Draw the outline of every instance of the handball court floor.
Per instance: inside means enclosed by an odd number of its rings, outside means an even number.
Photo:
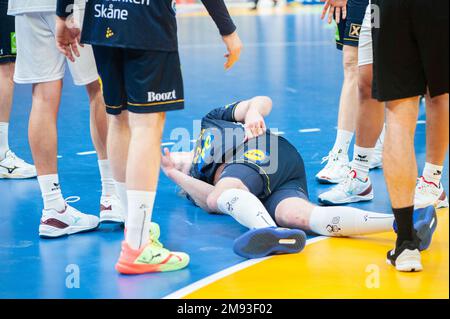
[[[439,212],[439,227],[431,248],[423,254],[425,272],[413,274],[401,274],[385,264],[385,255],[395,242],[392,233],[349,239],[311,238],[305,250],[301,254],[246,261],[232,252],[232,242],[246,230],[227,216],[210,216],[178,195],[175,186],[162,175],[153,219],[161,225],[163,243],[172,249],[188,252],[193,260],[188,268],[179,272],[138,276],[123,276],[116,273],[114,266],[119,254],[123,232],[119,227],[103,226],[95,232],[54,240],[39,240],[38,227],[42,206],[37,180],[15,181],[0,180],[0,298],[323,298],[449,298],[448,210]],[[274,109],[267,125],[280,131],[301,151],[306,163],[312,201],[328,187],[319,185],[314,180],[314,176],[321,166],[321,161],[334,142],[338,100],[342,81],[341,54],[334,48],[334,30],[320,21],[317,7],[301,7],[293,10],[263,9],[260,16],[242,9],[233,10],[245,48],[241,61],[229,73],[223,70],[223,46],[214,25],[204,13],[193,10],[179,17],[180,46],[186,91],[186,110],[169,114],[163,142],[170,146],[180,140],[176,128],[187,128],[193,140],[193,121],[199,119],[211,108],[257,95],[268,95],[274,100]],[[59,123],[59,166],[64,196],[80,196],[76,207],[86,212],[97,214],[101,190],[97,162],[89,136],[88,101],[83,88],[75,87],[69,75],[65,84]],[[31,101],[30,86],[17,86],[11,123],[11,146],[17,154],[31,162],[31,156],[27,140],[27,124]],[[380,212],[391,212],[382,171],[377,170],[371,173],[376,193],[374,201],[356,206]],[[419,167],[423,166],[425,158],[425,112],[422,106],[418,123],[416,145]],[[79,288],[65,284],[74,269],[79,270]],[[448,161],[445,168],[444,186],[448,190]]]

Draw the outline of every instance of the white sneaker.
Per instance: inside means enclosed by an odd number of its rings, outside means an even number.
[[[319,196],[319,202],[325,205],[338,205],[372,200],[374,197],[373,192],[373,188],[371,182],[369,178],[365,181],[360,180],[357,176],[356,172],[352,170],[347,176],[345,180],[333,188],[329,191],[324,193]]]
[[[337,184],[345,180],[350,170],[349,163],[348,155],[344,155],[339,153],[330,152],[328,156],[322,159],[322,164],[327,162],[326,166],[316,175],[316,179],[317,179],[319,183],[326,184]]]
[[[115,196],[106,197],[102,195],[100,203],[100,223],[124,223],[124,219],[122,213],[123,209],[119,199]]]
[[[45,238],[55,238],[67,235],[94,230],[98,228],[99,224],[99,218],[95,216],[82,213],[76,209],[68,205],[67,204],[65,211],[59,212],[53,209],[47,210],[43,210],[42,214],[41,223],[39,227],[39,236]]]
[[[5,155],[4,159],[0,161],[0,179],[4,178],[5,179],[22,179],[33,178],[37,176],[36,170],[34,166],[27,163],[23,160],[18,157],[10,150],[8,150]]]
[[[445,208],[449,207],[448,198],[443,187],[442,183],[438,186],[432,182],[427,182],[423,176],[418,179],[416,187],[414,204],[416,209],[422,208],[430,206],[434,206],[438,209],[441,208]]]

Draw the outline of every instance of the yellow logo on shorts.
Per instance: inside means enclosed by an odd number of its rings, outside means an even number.
[[[349,36],[351,37],[358,38],[360,37],[360,34],[362,26],[357,24],[351,24],[350,32]]]
[[[108,39],[112,37],[113,35],[114,37],[114,32],[112,31],[110,27],[108,27],[106,33],[106,38]]]
[[[265,161],[266,157],[267,157],[265,153],[263,151],[254,149],[256,150],[251,150],[246,152],[244,155],[244,157],[248,160],[252,161],[256,163],[260,163],[264,161]]]

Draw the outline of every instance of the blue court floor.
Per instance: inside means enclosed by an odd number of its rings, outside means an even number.
[[[199,119],[212,108],[257,95],[268,95],[274,100],[274,109],[267,125],[280,131],[301,151],[306,163],[311,199],[316,202],[317,195],[327,188],[314,182],[314,175],[320,169],[322,156],[326,156],[335,139],[339,94],[342,81],[341,53],[336,50],[334,43],[334,30],[320,21],[318,13],[310,10],[296,14],[240,15],[235,17],[245,48],[241,61],[229,73],[223,70],[225,51],[214,25],[208,17],[182,17],[179,21],[179,33],[187,103],[184,111],[169,114],[163,143],[178,143],[177,128],[188,128],[193,140],[193,121]],[[123,236],[122,229],[104,225],[96,232],[55,240],[40,240],[37,235],[42,206],[37,180],[0,182],[0,298],[161,298],[201,279],[244,261],[232,252],[232,241],[246,230],[227,216],[210,216],[177,195],[176,187],[162,176],[153,220],[161,224],[163,244],[172,249],[184,251],[190,254],[192,262],[188,269],[176,273],[156,274],[132,277],[118,275],[114,269]],[[76,207],[86,212],[97,214],[101,189],[96,157],[90,140],[88,102],[84,88],[75,87],[69,75],[65,83],[59,122],[59,166],[63,192],[66,197],[75,195],[81,198]],[[17,154],[32,161],[27,140],[27,124],[31,101],[31,87],[17,86],[11,123],[11,146]],[[372,173],[376,194],[374,202],[357,206],[370,210],[389,213],[389,203],[381,169]],[[419,121],[416,144],[419,166],[423,166],[425,155],[425,125]],[[73,267],[79,267],[80,288],[67,288],[66,280]],[[444,186],[448,189],[448,169],[445,169]],[[425,120],[423,108],[419,120]]]

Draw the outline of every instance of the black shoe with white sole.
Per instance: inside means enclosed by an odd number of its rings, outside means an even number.
[[[405,272],[419,272],[423,270],[423,267],[421,261],[421,255],[419,249],[419,240],[413,241],[405,241],[399,246],[392,250],[388,252],[387,259],[387,263],[395,267],[398,271]]]

